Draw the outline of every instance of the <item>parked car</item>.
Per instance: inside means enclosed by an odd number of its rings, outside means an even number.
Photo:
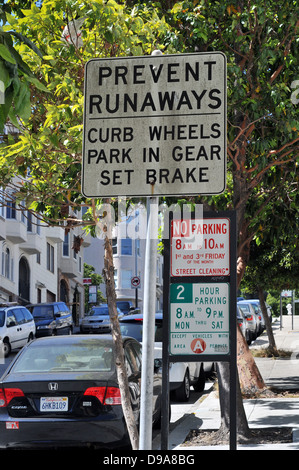
[[[249,299],[245,301],[251,304],[255,311],[256,315],[257,315],[259,320],[258,331],[258,335],[262,334],[265,328],[265,324],[263,315],[261,309],[259,300],[255,300]]]
[[[249,303],[244,302],[246,301],[241,301],[236,304],[238,305],[241,310],[244,314],[247,322],[249,333],[249,338],[247,342],[249,344],[257,338],[258,334],[258,321],[253,306]]]
[[[119,448],[129,445],[129,438],[122,408],[121,399],[115,364],[114,342],[111,335],[74,335],[70,336],[45,337],[37,339],[27,345],[14,360],[0,380],[0,448],[17,448],[76,447],[87,446],[92,447]],[[140,410],[141,354],[141,344],[134,339],[122,337],[133,412],[138,423]],[[161,394],[162,386],[161,369],[154,371],[153,424],[161,419]]]
[[[249,329],[245,313],[241,310],[241,309],[237,304],[237,322],[244,337],[248,345],[249,344],[251,343],[251,340],[250,329]]]
[[[256,337],[257,337],[262,333],[263,329],[263,322],[262,313],[259,307],[257,309],[255,304],[246,300],[245,300],[238,302],[239,306],[244,306],[244,310],[247,312],[254,313],[254,314],[256,318]]]
[[[34,320],[29,310],[25,307],[20,305],[0,304],[0,336],[2,353],[6,357],[8,357],[11,351],[22,347],[29,341],[33,340],[36,332],[36,328]]]
[[[127,314],[131,311],[135,309],[134,308],[132,301],[120,300],[122,301],[116,301],[116,304],[119,309],[124,313],[122,314]]]
[[[93,306],[84,317],[81,321],[80,326],[80,333],[109,333],[111,330],[111,323],[109,313],[108,304],[102,304],[97,306]],[[123,312],[117,307],[118,316],[121,317],[123,316]]]
[[[27,306],[31,312],[33,316],[36,326],[36,337],[58,335],[71,334],[73,330],[73,320],[72,315],[66,304],[63,302],[51,302],[45,303],[31,304]]]
[[[248,299],[247,302],[251,303],[253,305],[258,305],[261,311],[261,307],[259,299]],[[272,310],[271,306],[266,303],[267,313],[270,320],[271,323],[272,321]],[[264,327],[265,329],[265,324]],[[262,317],[263,319],[263,316]],[[264,323],[264,320],[263,321]]]
[[[188,401],[190,397],[190,388],[191,384],[196,391],[202,391],[204,388],[206,380],[206,373],[212,371],[213,363],[206,363],[206,369],[203,362],[175,362],[170,365],[169,377],[170,389],[175,394],[175,398],[179,401]],[[122,335],[131,336],[141,342],[142,342],[143,325],[143,314],[133,314],[124,316],[120,320],[120,327]],[[155,318],[155,335],[154,356],[158,359],[162,359],[162,339],[163,317],[163,313],[156,313]]]

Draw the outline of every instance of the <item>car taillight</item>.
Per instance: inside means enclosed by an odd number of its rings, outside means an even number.
[[[5,407],[6,403],[4,392],[5,391],[1,389],[0,392],[0,407]]]
[[[105,404],[110,405],[117,405],[121,404],[121,400],[120,389],[116,387],[107,387],[107,388],[104,405]]]
[[[93,396],[95,396],[102,404],[107,405],[116,405],[121,404],[121,402],[120,389],[116,387],[89,387],[84,393],[84,395]]]
[[[248,315],[247,318],[247,320],[252,321],[253,320],[253,316],[252,315]]]
[[[0,391],[0,407],[4,407],[8,405],[13,398],[19,397],[23,397],[24,395],[23,391],[21,389],[15,388],[6,388],[3,390],[2,388]]]

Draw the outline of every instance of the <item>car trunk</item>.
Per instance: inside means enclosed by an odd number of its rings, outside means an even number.
[[[119,390],[112,374],[106,378],[100,380],[96,378],[97,373],[72,373],[68,372],[68,378],[66,381],[64,372],[47,374],[39,373],[34,373],[34,380],[28,381],[24,381],[21,374],[10,375],[8,380],[3,382],[1,387],[4,393],[8,415],[17,418],[25,417],[28,418],[40,417],[47,418],[60,418],[91,417],[106,413],[112,410],[108,403],[115,404],[119,404],[117,401]]]

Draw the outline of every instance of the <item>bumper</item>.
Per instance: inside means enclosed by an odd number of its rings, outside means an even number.
[[[100,326],[99,325],[91,327],[92,326],[82,325],[80,327],[80,332],[83,333],[110,333],[111,331],[111,327],[110,325],[106,325]]]
[[[51,329],[44,328],[42,329],[36,329],[35,337],[37,338],[42,337],[52,336],[53,334],[53,330]]]
[[[0,421],[0,449],[6,449],[19,448],[30,449],[77,447],[91,447],[112,448],[128,446],[130,442],[126,427],[123,419],[115,420],[73,420],[55,419],[57,420],[26,419],[8,418],[7,421]]]

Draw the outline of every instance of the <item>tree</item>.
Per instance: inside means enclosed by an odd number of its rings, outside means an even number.
[[[226,53],[228,65],[228,166],[227,189],[222,195],[208,198],[192,198],[194,203],[201,202],[216,210],[233,209],[237,210],[238,232],[238,282],[240,283],[250,257],[251,240],[263,233],[263,217],[270,204],[275,201],[288,182],[297,191],[296,161],[298,157],[298,124],[296,100],[291,100],[298,67],[296,40],[298,25],[295,0],[287,0],[282,6],[273,0],[266,3],[260,0],[253,3],[239,0],[221,1],[180,2],[164,1],[148,6],[141,2],[129,2],[129,7],[122,2],[95,0],[83,5],[76,1],[44,1],[40,10],[35,5],[23,12],[25,18],[11,19],[13,28],[34,42],[43,53],[43,59],[33,54],[26,44],[22,46],[22,57],[47,89],[48,93],[38,89],[32,93],[32,113],[28,124],[22,123],[22,133],[17,142],[4,151],[0,159],[1,172],[5,185],[15,173],[23,177],[22,184],[14,185],[15,196],[19,202],[26,199],[30,209],[42,213],[48,223],[75,224],[87,225],[91,231],[97,221],[92,201],[85,201],[80,192],[81,146],[84,63],[92,57],[150,54],[154,46],[161,46],[167,53],[218,50]],[[66,25],[78,18],[86,18],[81,27],[83,46],[79,46],[76,40],[62,42],[61,33]],[[82,204],[88,205],[89,209],[84,219],[74,220],[74,210],[78,210]],[[26,179],[29,167],[31,179]],[[252,359],[247,354],[246,361]]]
[[[99,274],[95,273],[95,269],[93,266],[89,265],[86,263],[84,263],[84,278],[90,278],[91,280],[91,284],[95,286],[98,286],[104,282],[102,276]],[[89,298],[89,288],[87,285],[85,288],[85,312],[87,312],[88,311],[90,306],[88,302]],[[103,295],[99,289],[97,289],[97,303],[100,303],[105,301],[105,299]]]
[[[173,29],[168,41],[183,51],[200,51],[219,50],[226,53],[228,65],[228,168],[227,189],[222,196],[200,199],[214,209],[235,209],[237,213],[238,237],[238,259],[237,266],[238,284],[239,286],[250,258],[250,244],[254,237],[260,235],[263,229],[263,215],[271,202],[277,198],[287,183],[293,185],[294,191],[298,191],[298,178],[296,174],[296,162],[299,156],[298,115],[296,107],[291,100],[291,90],[298,68],[298,55],[296,47],[296,41],[299,25],[295,1],[287,1],[282,6],[273,1],[266,2],[258,1],[253,3],[236,0],[219,2],[201,1],[194,6],[193,2],[180,2],[173,5],[171,22]],[[251,374],[251,389],[256,392],[265,386],[243,339],[238,330],[239,359],[247,364],[246,372]],[[223,363],[221,373],[222,392],[228,389],[228,369]],[[246,438],[249,430],[241,425],[242,419],[240,411],[239,431]],[[224,419],[219,433],[225,434],[226,428]],[[222,408],[222,417],[225,418],[228,408]]]
[[[26,120],[14,104],[15,122],[22,132],[15,136],[15,143],[12,136],[8,137],[8,146],[2,148],[0,159],[0,172],[5,197],[10,193],[14,200],[36,214],[49,225],[64,225],[68,231],[74,226],[81,225],[94,233],[99,219],[96,214],[97,201],[85,199],[80,192],[83,103],[84,65],[90,59],[96,57],[107,57],[150,54],[167,29],[165,22],[153,10],[149,11],[145,6],[140,15],[134,8],[129,12],[124,5],[113,0],[104,1],[94,0],[86,3],[75,0],[50,0],[42,2],[40,8],[32,1],[29,8],[22,10],[22,17],[7,15],[8,24],[3,27],[5,32],[12,26],[16,32],[14,47],[22,53],[22,58],[31,68],[42,84],[31,90],[31,113],[27,110]],[[105,222],[106,226],[105,247],[105,279],[108,304],[116,353],[116,368],[120,386],[123,409],[133,449],[138,447],[138,434],[131,406],[119,326],[116,311],[110,225]],[[26,36],[42,51],[42,55],[34,56],[27,43],[21,45],[20,34]],[[89,208],[84,219],[78,215],[82,205]]]

